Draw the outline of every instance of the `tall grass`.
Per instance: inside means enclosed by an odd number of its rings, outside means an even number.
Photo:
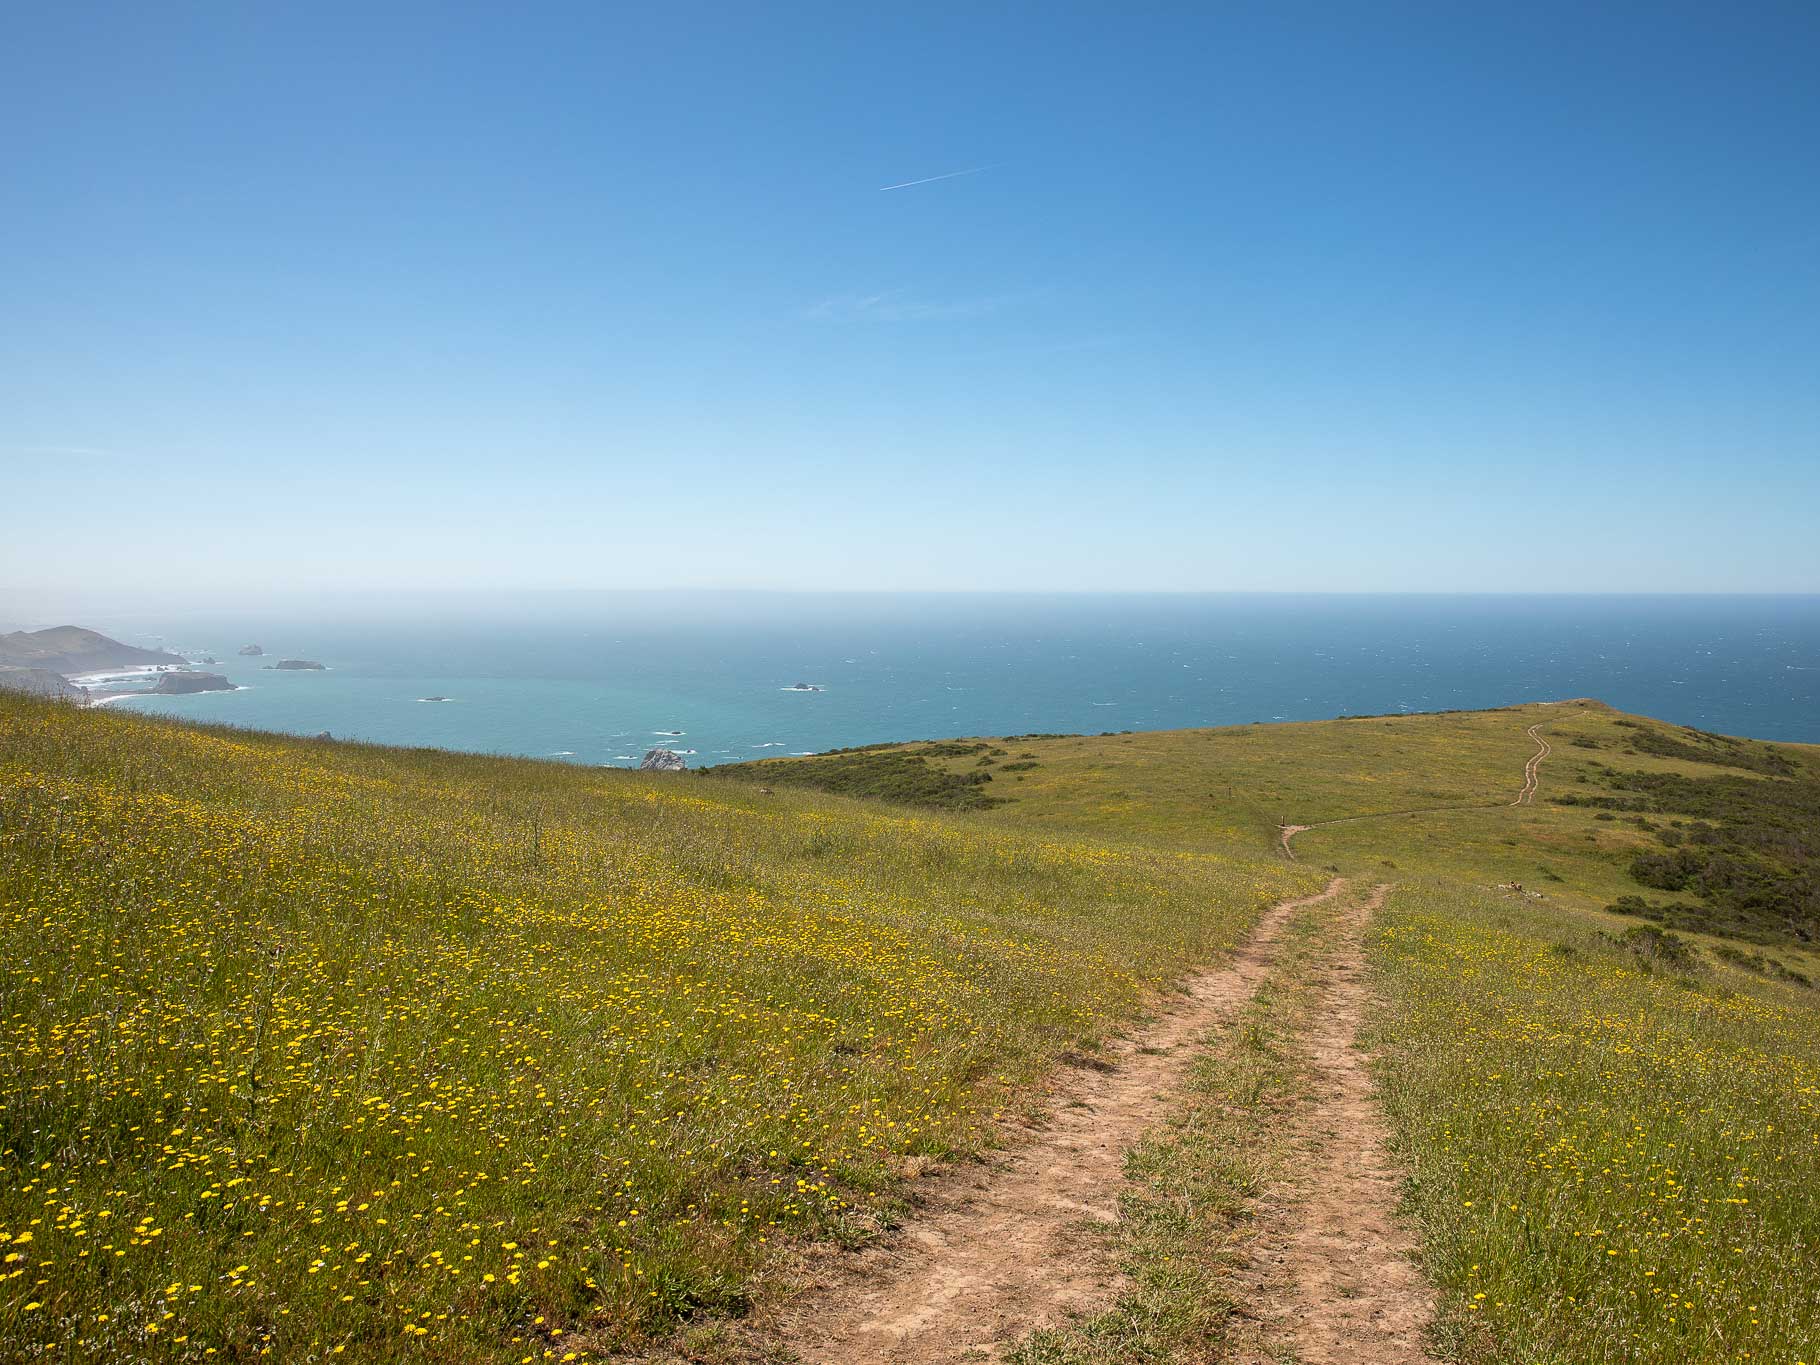
[[[728,784],[247,735],[0,697],[0,1338],[17,1354],[62,1359],[576,1359],[635,1344],[691,1315],[739,1310],[768,1253],[791,1238],[865,1236],[888,1215],[907,1162],[979,1147],[1006,1097],[1034,1083],[1054,1056],[1127,1018],[1150,989],[1239,938],[1265,904],[1320,879],[1201,855],[1040,837]]]
[[[1462,887],[1402,887],[1379,920],[1372,956],[1385,1005],[1376,1023],[1384,1098],[1411,1173],[1411,1206],[1423,1228],[1426,1265],[1444,1292],[1443,1338],[1464,1361],[1681,1364],[1690,1361],[1815,1361],[1820,1334],[1820,1020],[1807,991],[1758,984],[1710,964],[1690,975],[1667,971],[1570,917]]]

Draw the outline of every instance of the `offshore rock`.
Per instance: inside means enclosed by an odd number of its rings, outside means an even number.
[[[171,671],[160,674],[157,683],[148,691],[162,695],[178,695],[220,690],[235,690],[236,685],[223,675],[197,671]]]

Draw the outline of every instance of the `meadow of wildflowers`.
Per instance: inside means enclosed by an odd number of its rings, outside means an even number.
[[[1299,777],[1392,809],[1446,782],[1489,785],[1528,750],[1508,713],[1198,734],[1033,741],[1018,801],[982,815],[926,813],[795,790],[250,734],[0,697],[0,1356],[49,1360],[596,1360],[661,1341],[681,1321],[741,1312],[781,1252],[812,1239],[864,1240],[895,1215],[906,1177],[929,1159],[980,1151],[1002,1111],[1027,1104],[1051,1063],[1131,1019],[1152,990],[1238,941],[1264,905],[1345,874],[1400,879],[1370,936],[1379,1074],[1428,1268],[1441,1292],[1440,1346],[1465,1362],[1820,1361],[1820,1018],[1814,991],[1727,967],[1719,941],[1696,937],[1691,970],[1629,952],[1600,905],[1649,831],[1546,800],[1597,760],[1562,742],[1537,807],[1336,826],[1308,838],[1302,865],[1271,862],[1272,814]],[[1256,1170],[1286,1156],[1260,1113],[1162,1134],[1140,1151],[1126,1254],[1136,1290],[1079,1334],[1033,1342],[1030,1359],[1094,1359],[1109,1339],[1193,1355],[1222,1306],[1224,1248],[1193,1245],[1182,1201],[1237,1219]],[[1266,994],[1207,1062],[1293,1083],[1293,960]],[[1611,748],[1624,720],[1599,710],[1552,722]],[[1546,900],[1489,884],[1510,876],[1541,876]]]
[[[1585,921],[1493,892],[1415,884],[1395,891],[1376,928],[1373,955],[1384,1005],[1376,1024],[1384,1098],[1411,1174],[1411,1210],[1422,1225],[1425,1264],[1443,1291],[1442,1337],[1459,1360],[1670,1365],[1693,1361],[1814,1362],[1820,1353],[1820,1026],[1812,992],[1713,968],[1678,975],[1621,948]]]
[[[979,817],[983,825],[1034,823],[1210,848],[1266,850],[1278,824],[1374,811],[1419,812],[1310,830],[1295,842],[1301,860],[1360,880],[1397,883],[1370,939],[1383,1099],[1410,1176],[1410,1209],[1440,1295],[1440,1356],[1477,1365],[1570,1365],[1746,1361],[1820,1365],[1820,989],[1820,958],[1786,937],[1767,945],[1682,929],[1680,965],[1631,949],[1639,920],[1605,912],[1618,897],[1640,892],[1696,910],[1691,891],[1664,896],[1631,877],[1634,862],[1705,820],[1748,819],[1769,802],[1800,818],[1820,777],[1820,749],[1707,737],[1590,702],[1489,711],[1185,732],[1018,741],[1039,766],[1003,785],[1016,799]],[[1611,812],[1583,798],[1613,794],[1612,771],[1639,788],[1671,777],[1704,794],[1762,781],[1757,803]],[[1507,808],[1533,747],[1532,723],[1552,738],[1536,804]],[[1738,970],[1765,952],[1781,970]],[[1787,821],[1743,833],[1774,838]]]
[[[1038,1081],[1058,1053],[1093,1041],[1133,1013],[1149,990],[1237,940],[1263,906],[1322,877],[1196,853],[1045,837],[824,798],[703,781],[251,735],[0,696],[0,1338],[18,1358],[136,1360],[406,1358],[464,1361],[593,1360],[702,1312],[738,1312],[771,1251],[804,1238],[868,1236],[917,1159],[971,1151],[988,1141],[993,1112]]]

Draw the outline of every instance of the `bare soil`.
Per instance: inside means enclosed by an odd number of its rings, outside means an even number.
[[[1370,1077],[1356,1043],[1367,998],[1362,966],[1362,938],[1371,915],[1382,905],[1387,887],[1341,911],[1342,946],[1324,972],[1322,999],[1306,1042],[1314,1081],[1309,1097],[1289,1117],[1292,1179],[1268,1194],[1258,1214],[1246,1282],[1236,1296],[1248,1325],[1236,1330],[1238,1360],[1250,1365],[1292,1360],[1306,1365],[1432,1365],[1422,1341],[1433,1312],[1433,1294],[1414,1261],[1414,1239],[1397,1217],[1400,1176],[1389,1152]]]
[[[859,1253],[832,1253],[809,1267],[813,1282],[759,1329],[807,1362],[847,1365],[919,1365],[994,1358],[1028,1333],[1112,1301],[1121,1279],[1105,1259],[1090,1224],[1117,1220],[1126,1150],[1171,1111],[1201,1035],[1232,1017],[1269,971],[1283,927],[1300,907],[1337,895],[1344,885],[1338,878],[1319,896],[1275,905],[1229,964],[1194,977],[1161,1007],[1152,1023],[1059,1083],[1050,1119],[1000,1160],[930,1178],[917,1192],[916,1216],[885,1244]]]

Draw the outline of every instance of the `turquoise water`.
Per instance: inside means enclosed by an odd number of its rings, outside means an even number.
[[[1820,598],[1244,596],[1100,597],[839,597],[682,594],[627,597],[566,595],[497,603],[465,619],[435,608],[389,613],[351,602],[341,611],[145,613],[83,622],[130,641],[212,653],[239,692],[127,700],[116,705],[265,729],[623,766],[659,743],[686,752],[691,766],[890,740],[958,735],[1151,729],[1484,706],[1583,695],[1690,725],[1758,737],[1820,742]],[[260,667],[283,656],[321,660],[328,673],[279,673]],[[241,659],[234,651],[248,641],[265,646],[265,659]],[[785,690],[800,681],[823,687],[818,693]]]

